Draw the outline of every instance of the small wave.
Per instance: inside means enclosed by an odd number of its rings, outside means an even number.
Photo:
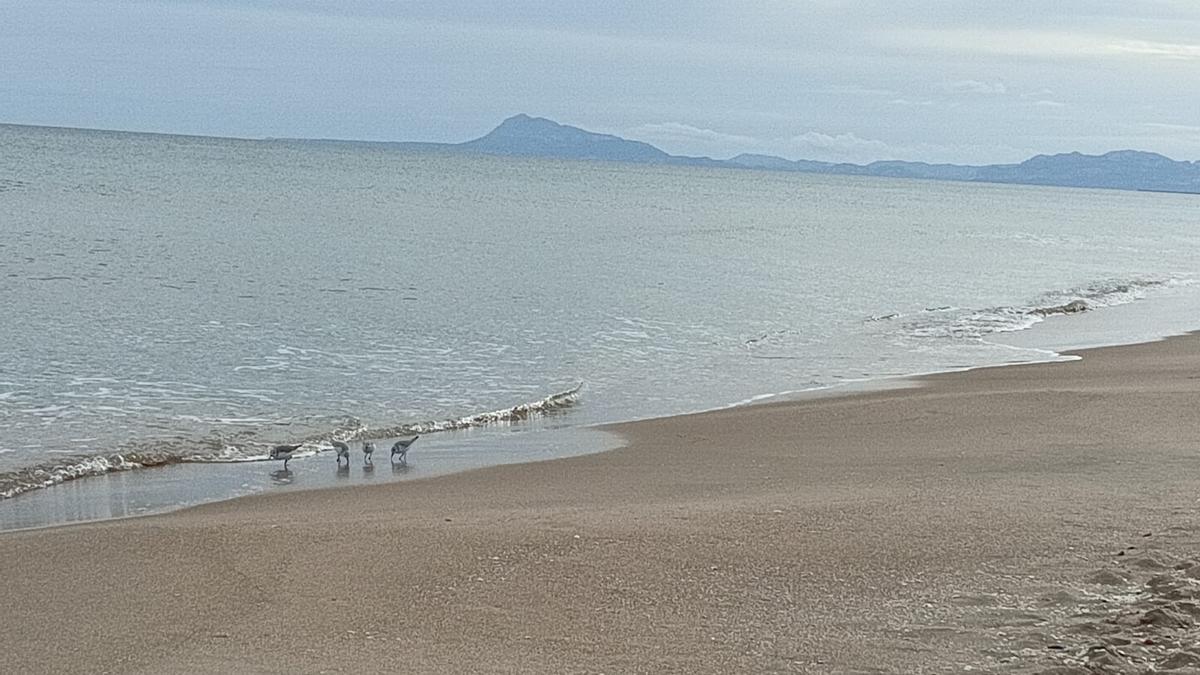
[[[1107,279],[1079,287],[1049,292],[1027,305],[1003,306],[975,310],[941,307],[926,311],[926,316],[917,318],[905,324],[905,331],[913,337],[978,339],[990,334],[1025,330],[1051,316],[1076,314],[1099,308],[1126,304],[1143,298],[1150,292],[1175,286],[1192,284],[1195,280],[1182,276],[1142,276],[1126,279]],[[927,316],[935,312],[937,317]]]
[[[25,181],[14,179],[0,178],[0,192],[6,192],[13,191],[25,188],[29,186],[29,183]]]
[[[1030,314],[1041,316],[1050,316],[1058,314],[1073,314],[1091,310],[1092,308],[1085,300],[1073,300],[1064,304],[1045,307],[1041,307],[1035,308],[1029,311]]]
[[[780,329],[769,332],[760,334],[754,337],[744,340],[743,344],[749,346],[764,342],[788,334],[790,331],[786,329]]]
[[[64,456],[54,461],[0,473],[0,501],[23,493],[90,476],[184,463],[235,463],[267,461],[270,443],[245,441],[241,438],[216,437],[198,440],[174,439],[130,443],[118,452],[104,454]],[[316,455],[331,448],[330,440],[377,439],[518,422],[574,406],[578,401],[582,384],[571,389],[556,393],[539,400],[520,404],[509,408],[444,420],[402,424],[371,429],[355,416],[344,416],[331,431],[312,434],[300,440],[304,447],[294,458]]]
[[[801,337],[800,332],[794,329],[788,328],[783,328],[757,334],[753,337],[743,340],[742,346],[751,349],[771,348],[781,343],[786,343]]]
[[[0,501],[33,490],[48,487],[72,480],[89,476],[96,476],[119,471],[125,471],[169,464],[179,460],[168,452],[160,453],[136,453],[70,457],[54,463],[46,463],[0,474]]]
[[[537,401],[520,404],[509,408],[451,419],[408,424],[365,431],[360,438],[387,438],[417,434],[422,434],[523,421],[574,406],[578,402],[583,383],[574,388],[553,394]]]

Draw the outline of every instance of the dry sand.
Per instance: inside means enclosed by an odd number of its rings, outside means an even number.
[[[939,672],[964,669],[1029,672],[1072,664],[1136,672],[1156,664],[1198,667],[1195,597],[1200,596],[1200,508],[1200,338],[1189,336],[1146,345],[1090,350],[1077,362],[980,370],[923,378],[918,388],[750,407],[617,426],[630,446],[600,455],[496,468],[424,481],[245,498],[161,516],[0,535],[0,658],[5,672],[523,672]]]

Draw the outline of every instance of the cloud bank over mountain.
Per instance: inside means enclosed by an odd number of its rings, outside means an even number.
[[[0,121],[8,122],[254,137],[324,137],[445,141],[481,135],[512,110],[534,110],[575,125],[638,137],[675,154],[715,153],[735,149],[798,157],[811,152],[831,161],[858,161],[900,156],[934,162],[982,163],[1015,162],[1039,152],[1102,152],[1115,147],[1138,147],[1177,157],[1200,157],[1200,133],[1190,128],[1200,107],[1200,87],[1190,86],[1200,65],[1200,4],[1190,0],[943,2],[888,0],[792,0],[566,3],[553,0],[406,1],[224,0],[213,2],[166,0],[46,1],[6,4],[0,28]]]

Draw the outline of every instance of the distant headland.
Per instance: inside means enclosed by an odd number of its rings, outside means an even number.
[[[723,160],[709,158],[672,155],[650,144],[561,124],[548,119],[520,114],[507,119],[485,136],[462,143],[432,143],[410,142],[385,144],[416,150],[420,149],[507,156],[527,156],[672,165],[685,165],[842,175],[875,176],[960,181],[1190,193],[1200,194],[1200,162],[1177,161],[1156,153],[1131,150],[1120,150],[1098,155],[1087,155],[1076,152],[1052,155],[1038,155],[1018,164],[964,165],[900,161],[877,161],[865,165],[804,160],[791,160],[770,155],[744,154]]]

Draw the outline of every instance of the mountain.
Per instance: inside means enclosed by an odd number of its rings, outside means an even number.
[[[738,155],[727,162],[738,167],[781,171],[849,175],[863,175],[923,179],[1137,190],[1200,193],[1200,162],[1175,161],[1160,154],[1129,150],[1120,150],[1098,155],[1075,153],[1036,156],[1021,163],[977,166],[898,161],[879,161],[864,165],[838,164],[800,160],[793,161],[767,155]]]
[[[669,163],[673,156],[647,143],[624,139],[616,136],[590,132],[546,119],[520,114],[507,119],[485,136],[456,146],[460,150],[489,154],[550,157],[647,163]]]
[[[1038,155],[1017,165],[996,165],[980,167],[974,179],[979,181],[1079,187],[1091,187],[1200,193],[1200,162],[1176,161],[1156,153],[1127,150],[1120,150],[1096,156],[1073,153],[1053,155]]]
[[[1097,155],[1074,153],[1036,156],[1018,164],[974,165],[937,164],[903,161],[879,161],[864,165],[788,159],[764,154],[741,154],[727,160],[671,155],[650,144],[561,124],[548,119],[519,114],[507,119],[485,136],[462,143],[401,143],[388,145],[406,148],[510,156],[532,156],[571,159],[700,166],[758,170],[942,180],[1196,193],[1200,195],[1200,162],[1177,161],[1156,153],[1123,150]]]
[[[738,167],[782,171],[799,171],[817,173],[836,173],[839,166],[848,167],[855,165],[836,164],[810,160],[788,160],[777,156],[758,154],[741,154],[725,161]]]

